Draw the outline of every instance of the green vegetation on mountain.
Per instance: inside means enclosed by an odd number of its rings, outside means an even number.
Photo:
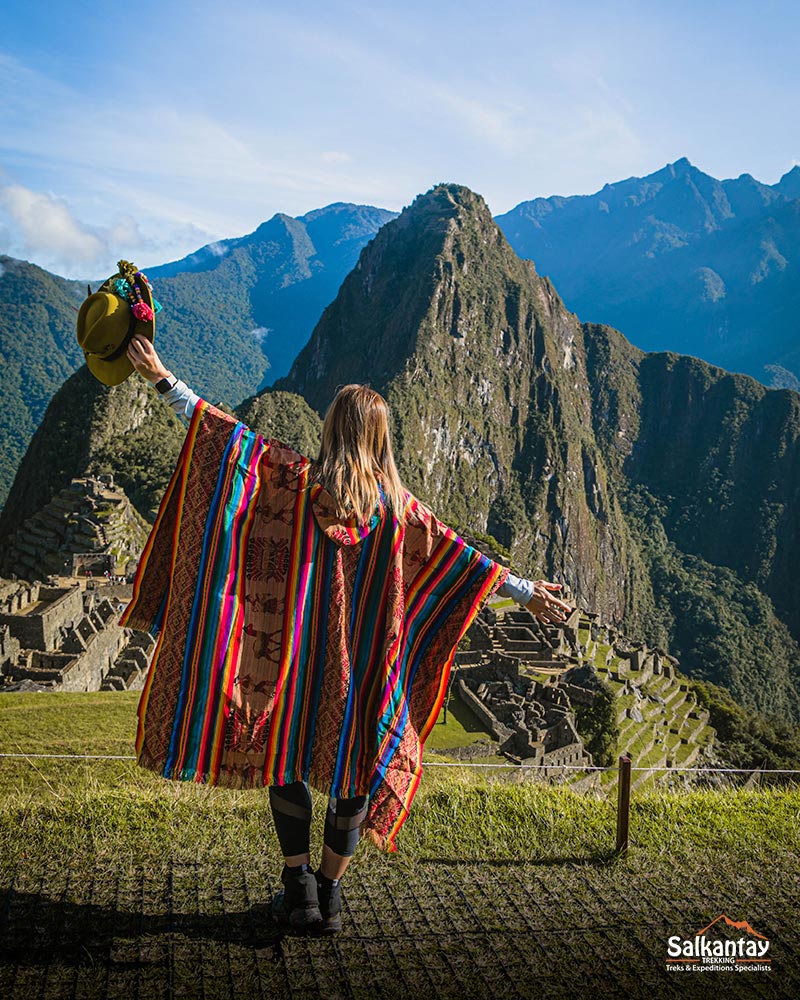
[[[6,505],[0,517],[0,540],[5,539],[38,511],[73,478],[111,472],[140,514],[151,524],[185,438],[185,426],[148,383],[135,374],[117,387],[107,387],[98,382],[84,366],[66,381],[54,397],[19,469]],[[321,420],[303,399],[290,393],[267,391],[242,403],[235,416],[266,437],[275,437],[306,454],[316,455],[319,447]]]
[[[0,410],[0,506],[4,502],[18,466],[51,398],[61,385],[66,375],[77,368],[83,359],[75,337],[76,310],[86,293],[85,285],[59,278],[33,265],[0,255],[0,366],[2,370],[2,406]]]
[[[322,422],[319,416],[301,396],[287,392],[267,390],[244,401],[236,410],[236,416],[249,427],[267,438],[275,438],[307,456],[316,458],[320,447]]]
[[[611,766],[615,761],[615,754],[619,737],[619,725],[617,719],[617,700],[606,682],[600,678],[593,687],[596,699],[590,704],[584,704],[577,701],[572,705],[575,715],[577,728],[586,748],[591,753],[594,766]]]
[[[736,702],[729,691],[708,681],[693,681],[693,688],[699,700],[710,712],[710,723],[715,729],[727,762],[734,767],[750,769],[755,768],[800,770],[800,727],[790,722],[767,718],[763,714],[747,710]]]
[[[799,389],[800,359],[796,322],[800,311],[800,167],[795,166],[774,185],[765,185],[748,174],[719,182],[682,158],[647,176],[633,177],[607,185],[592,195],[540,198],[524,202],[496,219],[517,254],[535,261],[538,271],[551,277],[567,305],[583,318],[612,324],[643,350],[687,352],[732,371],[744,372],[773,386]]]
[[[0,517],[0,539],[6,538],[75,477],[111,472],[141,515],[151,523],[175,464],[186,433],[179,420],[144,380],[135,374],[117,387],[104,386],[83,366],[65,382],[53,398],[20,466],[7,502]]]

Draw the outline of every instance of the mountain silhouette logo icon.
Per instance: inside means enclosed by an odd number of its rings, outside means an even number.
[[[720,921],[724,921],[726,925],[731,927],[737,930],[741,930],[753,936],[763,940],[767,940],[766,936],[761,934],[754,930],[746,920],[738,921],[731,920],[726,914],[721,914],[705,927],[695,933],[697,937],[701,936]]]

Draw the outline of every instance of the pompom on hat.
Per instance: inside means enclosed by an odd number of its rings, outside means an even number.
[[[99,381],[110,386],[119,385],[135,370],[127,356],[127,347],[135,334],[140,334],[153,343],[155,335],[155,316],[162,306],[152,298],[152,291],[145,275],[129,262],[122,260],[118,262],[118,272],[107,279],[95,293],[90,292],[79,309],[76,332],[78,343],[83,351],[88,368]]]

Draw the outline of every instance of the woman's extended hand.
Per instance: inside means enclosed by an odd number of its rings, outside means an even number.
[[[526,607],[538,620],[544,623],[558,623],[566,620],[574,609],[568,604],[549,591],[561,589],[562,584],[549,582],[544,580],[536,580],[534,584],[534,593]]]
[[[172,377],[172,373],[164,366],[152,343],[140,334],[135,334],[129,343],[126,354],[136,371],[153,384],[164,378]]]

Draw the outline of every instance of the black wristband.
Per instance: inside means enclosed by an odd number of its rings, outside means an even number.
[[[174,383],[170,381],[169,377],[165,377],[158,381],[155,385],[156,390],[162,395],[172,389],[177,382],[176,378]]]

